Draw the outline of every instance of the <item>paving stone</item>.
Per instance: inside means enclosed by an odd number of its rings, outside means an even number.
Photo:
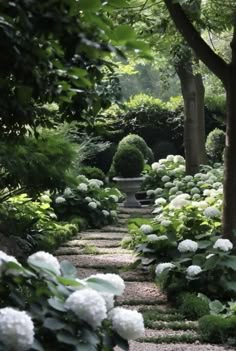
[[[139,304],[151,304],[158,303],[159,300],[164,301],[166,300],[166,297],[154,283],[150,282],[126,282],[126,287],[123,295],[118,298],[118,302],[122,304],[126,304],[130,301],[134,301]]]
[[[91,268],[82,268],[78,267],[77,270],[78,276],[80,279],[84,279],[89,277],[90,276],[94,274],[107,273],[109,273],[105,270],[107,269],[101,268],[103,269],[95,268],[97,269]]]
[[[102,228],[102,232],[107,232],[122,233],[126,233],[128,232],[128,228],[124,227],[112,226],[106,226]]]
[[[93,245],[97,247],[108,247],[112,248],[119,247],[121,241],[116,239],[110,240],[102,239],[104,240],[86,240],[82,239],[84,240],[74,240],[68,241],[68,242],[63,244],[65,248],[66,247],[83,247],[87,245]]]
[[[143,343],[132,341],[129,343],[130,347],[129,351],[235,351],[235,349],[217,345],[207,344],[199,345],[195,343],[196,344],[184,344],[186,343],[174,344],[175,343],[167,344]],[[115,351],[121,351],[121,349],[117,347],[116,346]]]
[[[120,207],[119,209],[119,213],[132,215],[144,215],[151,214],[153,210],[153,207],[148,206],[144,206],[140,208],[130,208]]]
[[[130,254],[134,253],[132,251],[127,249],[123,249],[119,247],[113,248],[100,247],[96,247],[92,242],[91,244],[87,244],[87,246],[85,247],[74,247],[76,248],[70,247],[62,247],[56,251],[55,250],[55,255],[59,256],[62,255],[74,255],[79,254],[77,255],[90,254]]]
[[[69,256],[64,255],[58,257],[59,260],[68,260],[73,263],[76,267],[87,268],[101,268],[105,267],[118,268],[122,268],[134,262],[136,258],[132,255],[128,254],[113,255],[105,254],[103,255],[67,255]]]
[[[122,240],[125,234],[124,233],[114,232],[82,232],[81,235],[82,239],[91,240],[109,240],[113,239],[118,240]]]
[[[145,331],[144,338],[155,338],[168,336],[169,337],[176,336],[189,335],[196,337],[198,336],[197,333],[191,330],[176,330],[165,328],[167,329],[162,330],[150,329],[146,328]]]
[[[126,305],[122,304],[122,307],[132,310],[138,310],[136,311],[143,312],[145,309],[145,311],[150,310],[150,311],[153,310],[153,305],[139,304],[141,305]],[[158,305],[158,310],[159,310],[164,313],[168,311],[168,309],[172,309],[170,308],[172,307],[167,304],[162,304],[164,305]]]

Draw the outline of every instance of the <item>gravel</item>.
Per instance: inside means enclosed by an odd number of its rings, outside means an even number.
[[[201,345],[194,343],[196,344],[186,344],[182,343],[174,344],[160,344],[148,343],[130,342],[130,347],[129,351],[235,351],[235,349],[222,346],[220,346],[209,344]],[[121,349],[117,347],[116,346],[115,351],[121,351]]]

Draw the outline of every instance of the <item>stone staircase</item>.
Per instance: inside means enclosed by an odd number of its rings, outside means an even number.
[[[145,334],[142,339],[134,342],[130,342],[130,351],[205,351],[209,350],[214,351],[234,351],[232,349],[221,346],[201,344],[197,333],[197,326],[196,322],[187,321],[175,310],[170,307],[167,302],[166,297],[150,279],[149,275],[140,269],[127,270],[127,266],[135,262],[136,258],[132,251],[121,248],[120,242],[128,233],[127,225],[129,218],[142,217],[151,217],[152,208],[148,205],[138,209],[120,208],[117,225],[105,227],[99,230],[89,230],[78,234],[74,239],[67,242],[55,252],[59,260],[67,259],[73,263],[77,268],[79,277],[84,278],[97,273],[119,273],[126,283],[126,288],[124,294],[116,300],[118,304],[130,309],[136,309],[142,312],[145,320],[146,330]],[[121,351],[117,347],[115,351]]]

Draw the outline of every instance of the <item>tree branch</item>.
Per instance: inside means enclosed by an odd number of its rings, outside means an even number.
[[[208,44],[203,40],[200,34],[196,29],[188,18],[181,6],[177,3],[173,3],[172,0],[164,0],[166,6],[175,25],[189,45],[193,50],[198,58],[222,81],[224,85],[226,85],[227,75],[228,66],[226,62],[212,50]]]

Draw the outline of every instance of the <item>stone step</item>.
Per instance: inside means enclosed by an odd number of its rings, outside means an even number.
[[[132,216],[142,216],[147,215],[152,213],[153,209],[153,207],[151,206],[144,206],[140,208],[129,208],[121,207],[119,208],[119,212],[123,214],[128,214]]]
[[[77,248],[69,247],[62,247],[59,249],[55,251],[55,255],[59,256],[62,255],[75,255],[92,254],[96,254],[94,255],[101,254],[131,254],[134,252],[132,251],[127,249],[123,249],[119,247],[117,248],[97,247],[91,243],[92,244],[88,244],[84,247],[75,247]]]
[[[189,336],[198,337],[198,334],[195,332],[191,330],[178,330],[168,329],[161,330],[151,329],[145,328],[145,333],[143,337],[144,338],[154,338],[171,337],[175,336],[177,337],[185,335]]]
[[[129,342],[130,347],[128,351],[235,351],[235,349],[222,346],[208,344],[204,344],[202,345],[198,343],[197,342],[193,344],[179,343],[168,343],[170,344],[164,343],[160,344],[152,343],[145,343],[134,341]],[[115,351],[121,351],[123,350],[116,346]]]
[[[160,300],[163,301],[161,302],[166,301],[166,297],[160,290],[153,282],[126,282],[126,287],[123,295],[118,298],[117,300],[119,304],[153,304],[157,303],[157,305]]]
[[[82,233],[81,234],[81,238],[87,240],[113,240],[111,239],[118,240],[122,240],[125,235],[125,233],[113,232],[84,232]]]
[[[101,231],[104,232],[122,233],[126,233],[128,232],[128,228],[124,227],[110,226],[106,226],[102,228]]]
[[[105,254],[103,255],[64,255],[58,256],[59,261],[66,260],[67,260],[71,262],[78,268],[78,267],[83,268],[92,268],[99,269],[106,268],[111,270],[115,268],[123,268],[130,264],[134,263],[135,259],[136,260],[135,256],[128,254],[120,254],[114,255]]]
[[[84,240],[72,240],[67,242],[63,244],[65,248],[66,247],[83,247],[87,245],[94,245],[97,247],[108,247],[112,248],[119,247],[120,245],[120,240],[112,239],[114,240],[105,240],[107,239],[99,240],[88,240],[82,239]]]

